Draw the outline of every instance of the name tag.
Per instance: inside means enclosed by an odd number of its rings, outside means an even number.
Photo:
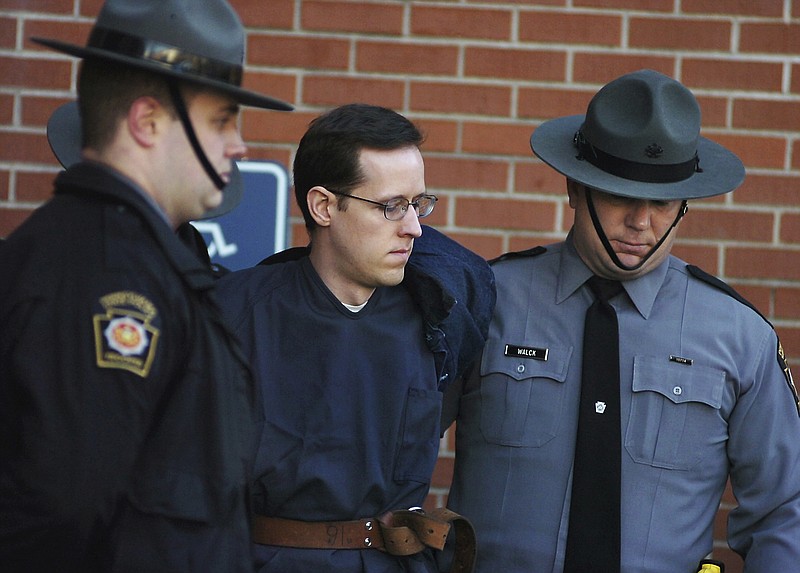
[[[533,359],[542,361],[546,361],[548,358],[549,349],[545,348],[527,347],[505,344],[504,355],[508,357]]]

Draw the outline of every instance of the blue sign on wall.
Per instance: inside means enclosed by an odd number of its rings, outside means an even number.
[[[280,163],[259,161],[237,162],[243,182],[243,195],[240,204],[229,212],[215,218],[191,222],[205,239],[212,262],[219,264],[230,270],[236,270],[252,267],[268,256],[286,248],[287,237],[289,178],[286,170]]]

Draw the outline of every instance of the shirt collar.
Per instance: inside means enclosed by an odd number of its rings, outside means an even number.
[[[561,250],[556,299],[556,304],[559,304],[574,294],[593,274],[580,257],[574,247],[572,231],[570,231]],[[666,257],[659,266],[640,277],[621,282],[630,299],[643,318],[647,319],[652,310],[656,297],[664,282],[669,266],[670,257]]]
[[[78,162],[59,174],[55,181],[55,192],[70,194],[82,197],[92,195],[105,201],[124,204],[139,215],[145,222],[155,240],[159,243],[164,254],[179,272],[190,287],[196,290],[205,290],[214,287],[214,277],[208,265],[180,240],[171,226],[166,223],[162,211],[154,208],[141,193],[132,188],[126,177],[121,177],[114,171],[95,162]]]
[[[106,164],[98,162],[93,162],[94,165],[100,169],[104,170],[107,174],[125,184],[134,191],[150,205],[150,206],[170,228],[173,228],[171,222],[166,213],[151,195],[146,192],[137,182],[110,166]]]

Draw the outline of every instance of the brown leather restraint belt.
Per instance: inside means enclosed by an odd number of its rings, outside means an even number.
[[[470,522],[462,516],[445,508],[438,508],[429,513],[413,510],[401,510],[390,512],[378,518],[329,522],[308,522],[256,515],[253,520],[253,540],[259,544],[312,549],[374,549],[399,556],[416,554],[429,547],[439,550],[443,549],[452,524],[455,530],[455,548],[451,573],[473,573],[476,547],[474,530]]]

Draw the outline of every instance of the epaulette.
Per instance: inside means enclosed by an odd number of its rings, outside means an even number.
[[[772,326],[772,324],[754,305],[737,292],[734,288],[715,276],[710,274],[694,265],[687,265],[687,271],[696,278],[721,290],[736,300],[755,311],[762,319]]]
[[[548,250],[542,246],[537,246],[526,250],[510,252],[503,254],[493,259],[489,260],[489,264],[491,265],[498,262],[513,258],[530,257],[541,255]]]
[[[718,278],[693,265],[687,265],[687,271],[696,278],[721,290],[730,296],[753,310],[766,322],[775,330],[772,324],[755,306],[743,297],[729,285]],[[794,383],[792,375],[786,359],[785,353],[779,340],[778,339],[777,358],[779,365],[783,371],[785,378],[793,397],[799,415],[800,417],[800,395]]]

